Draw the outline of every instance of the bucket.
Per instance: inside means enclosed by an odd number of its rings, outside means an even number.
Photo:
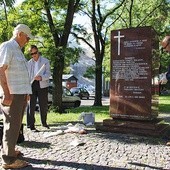
[[[87,124],[92,125],[95,123],[95,117],[94,113],[91,112],[87,113],[89,112],[85,113],[87,112],[82,112],[79,119],[81,119],[79,120],[83,119],[83,123],[86,125],[89,125]]]

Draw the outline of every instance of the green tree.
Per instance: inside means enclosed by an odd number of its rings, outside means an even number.
[[[169,9],[170,5],[169,1],[165,0],[151,0],[145,1],[135,0],[126,0],[126,4],[125,2],[117,11],[116,15],[113,15],[112,18],[115,22],[113,26],[112,24],[111,30],[113,29],[115,30],[125,28],[135,27],[144,26],[152,26],[155,31],[156,31],[160,41],[161,40],[162,40],[164,36],[170,33],[169,20]],[[104,63],[107,78],[111,77],[110,76],[110,46],[109,44],[106,48],[105,58]],[[167,54],[161,54],[161,69],[162,71],[166,69],[167,69],[167,63],[169,63],[170,65],[170,60],[167,56]]]
[[[87,30],[80,25],[74,27],[74,35],[85,42],[94,51],[96,63],[95,66],[96,96],[94,105],[101,105],[102,71],[104,65],[105,69],[105,74],[110,65],[110,61],[106,60],[103,65],[103,59],[110,57],[110,50],[105,50],[105,48],[109,43],[109,34],[111,29],[116,29],[134,27],[152,25],[161,38],[165,35],[170,32],[169,24],[168,20],[169,16],[169,1],[163,0],[149,0],[146,2],[142,2],[139,0],[119,0],[115,1],[107,0],[99,1],[101,0],[93,0],[89,1],[85,0],[81,0],[81,5],[85,5],[81,14],[86,15],[90,18],[92,31],[90,34]],[[80,0],[33,0],[26,0],[19,7],[8,12],[8,20],[5,19],[5,15],[1,15],[1,35],[4,35],[3,30],[7,36],[11,33],[12,27],[19,23],[26,23],[32,28],[33,34],[37,36],[37,38],[29,43],[38,44],[44,55],[49,57],[52,61],[53,75],[55,87],[53,96],[54,106],[58,108],[61,113],[62,111],[62,76],[65,66],[69,65],[71,59],[77,60],[78,53],[78,49],[73,49],[68,46],[68,38],[72,27],[73,17],[76,12],[80,9]],[[8,31],[4,26],[6,21],[8,21]],[[5,13],[1,7],[1,12]],[[166,60],[166,56],[162,57]],[[69,56],[69,59],[66,57]]]
[[[13,8],[15,1],[16,0],[0,0],[0,9],[1,13],[0,20],[1,21],[0,34],[1,34],[0,41],[1,42],[8,40],[9,36],[8,32],[9,30],[8,25],[9,27],[8,16],[8,10],[12,8]]]
[[[58,111],[61,112],[62,112],[62,78],[64,66],[65,52],[68,44],[68,40],[69,36],[72,26],[74,14],[78,8],[78,7],[80,0],[69,0],[66,6],[67,6],[67,8],[65,14],[65,18],[62,31],[59,32],[55,24],[51,12],[52,14],[52,9],[50,6],[50,5],[49,1],[45,0],[44,1],[44,5],[47,16],[49,28],[50,28],[50,32],[52,33],[53,40],[56,48],[54,62],[53,75],[54,85],[54,89],[55,93],[53,93],[53,105],[58,107]]]
[[[78,39],[83,41],[91,48],[94,53],[95,57],[95,97],[94,106],[101,106],[102,104],[101,100],[102,96],[102,81],[103,67],[102,65],[105,52],[105,47],[108,42],[108,31],[109,27],[113,24],[113,22],[110,18],[123,4],[126,0],[122,0],[122,1],[116,3],[112,1],[91,0],[90,3],[87,0],[85,6],[85,10],[83,10],[83,13],[90,18],[91,24],[92,33],[90,35],[87,31],[87,30],[80,25],[77,25],[77,27],[73,29],[79,33],[74,32],[73,35]],[[109,2],[110,6],[107,6]],[[82,34],[81,36],[78,34]]]
[[[54,89],[53,98],[53,102],[54,108],[56,108],[59,112],[63,112],[62,105],[62,76],[65,66],[69,66],[68,65],[72,59],[72,61],[77,60],[77,58],[79,53],[79,49],[77,48],[74,49],[69,47],[68,43],[70,31],[72,27],[72,25],[74,14],[78,9],[80,0],[26,0],[15,10],[11,11],[10,20],[12,25],[16,25],[16,21],[22,23],[26,23],[32,28],[33,32],[36,36],[35,40],[29,42],[38,45],[38,46],[42,53],[49,57],[51,61],[52,70],[53,74]]]

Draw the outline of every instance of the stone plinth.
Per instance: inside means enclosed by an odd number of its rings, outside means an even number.
[[[151,121],[141,120],[133,120],[115,119],[106,119],[101,123],[96,124],[96,130],[108,132],[121,133],[123,133],[128,134],[126,133],[133,134],[146,136],[159,137],[166,137],[166,133],[170,130],[170,126],[167,124],[163,124],[161,123],[162,119],[156,119]]]

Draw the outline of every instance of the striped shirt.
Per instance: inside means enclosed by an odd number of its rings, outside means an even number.
[[[27,62],[24,56],[18,43],[13,39],[10,40],[5,42],[0,45],[0,67],[4,66],[2,65],[6,65],[8,66],[6,72],[7,81],[9,90],[10,90],[10,94],[30,94],[32,93],[30,81],[29,77],[28,70]]]

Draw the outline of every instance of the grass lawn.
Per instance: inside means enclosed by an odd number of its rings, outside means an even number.
[[[169,112],[170,114],[170,96],[166,95],[168,96],[160,96],[159,99],[159,112],[163,113],[164,112]]]
[[[47,119],[48,124],[66,123],[69,122],[75,122],[79,121],[79,117],[82,112],[93,112],[95,115],[95,122],[102,122],[104,119],[109,118],[110,118],[109,113],[109,106],[103,106],[99,107],[93,106],[83,106],[81,107],[69,109],[66,110],[67,113],[59,114],[60,113],[49,112],[48,115],[48,121]],[[38,112],[35,116],[36,120],[36,124],[39,125],[40,125],[40,115]],[[26,114],[24,117],[23,123],[26,123]]]
[[[65,111],[68,113],[58,114],[60,113],[49,112],[48,115],[48,121],[47,119],[48,124],[56,124],[60,123],[75,122],[79,121],[79,117],[82,112],[93,112],[95,115],[95,122],[101,122],[105,119],[110,118],[109,113],[109,106],[103,106],[99,107],[93,106],[83,106],[78,108],[68,109]],[[159,112],[162,113],[170,113],[170,96],[160,96],[159,99]],[[36,120],[36,124],[39,125],[40,125],[40,116],[38,112],[35,116]],[[26,123],[26,116],[24,116],[24,120],[23,123]]]

